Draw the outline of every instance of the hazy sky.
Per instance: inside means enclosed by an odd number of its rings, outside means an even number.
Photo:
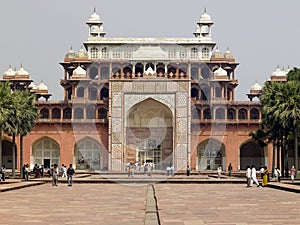
[[[254,0],[250,1],[232,0],[208,0],[204,1],[198,0],[153,0],[149,1],[141,0],[53,0],[49,1],[33,0],[12,0],[8,1],[1,1],[0,16],[1,39],[0,44],[0,70],[1,76],[8,69],[10,64],[18,69],[22,63],[25,70],[29,72],[36,85],[42,80],[49,88],[49,92],[53,94],[52,99],[58,100],[63,99],[63,90],[58,83],[63,76],[63,69],[59,64],[72,45],[75,51],[79,50],[82,43],[88,39],[88,29],[85,23],[96,7],[98,13],[104,23],[104,29],[107,34],[106,37],[192,37],[197,23],[205,7],[215,23],[212,29],[212,37],[217,44],[221,52],[225,52],[228,46],[240,65],[236,71],[236,77],[239,81],[236,94],[237,100],[247,100],[246,94],[256,80],[261,84],[267,80],[278,65],[286,69],[289,64],[291,68],[299,66],[300,34],[300,15],[299,11],[300,1]]]

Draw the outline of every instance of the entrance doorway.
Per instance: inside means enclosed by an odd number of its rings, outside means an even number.
[[[153,169],[160,170],[165,170],[166,167],[173,163],[173,136],[172,113],[167,106],[151,98],[149,98],[133,106],[129,111],[127,119],[126,138],[126,162],[138,162],[142,165],[147,162],[152,162],[154,167]]]
[[[45,169],[49,169],[50,167],[50,159],[44,159],[44,160],[43,164]]]

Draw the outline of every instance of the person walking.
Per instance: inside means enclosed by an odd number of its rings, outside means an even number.
[[[55,163],[52,169],[51,168],[52,182],[52,186],[58,186],[58,172],[59,174],[58,169],[58,165],[56,164]]]
[[[282,174],[280,169],[278,168],[276,168],[277,174],[278,174],[277,179],[278,182],[282,182],[281,181]]]
[[[25,171],[24,176],[25,174],[24,178],[25,176],[25,181],[28,181],[29,179],[29,166],[27,163],[25,166],[25,170],[23,171]]]
[[[65,178],[63,177],[67,178],[67,169],[65,165],[63,163],[61,169],[62,177],[60,178]]]
[[[187,172],[187,176],[190,176],[190,168],[188,164],[186,171]]]
[[[290,174],[292,182],[294,182],[296,171],[294,166],[292,166],[292,168],[290,170]]]
[[[220,180],[222,170],[223,169],[219,166],[217,169],[218,180],[219,178]]]
[[[68,169],[67,170],[67,174],[68,186],[72,186],[73,182],[73,175],[75,174],[75,170],[73,169],[72,164],[70,164]]]
[[[267,186],[268,182],[268,172],[269,174],[267,167],[268,166],[264,166],[264,172],[262,184],[263,187]]]
[[[251,168],[251,176],[250,187],[252,187],[254,182],[255,184],[256,182],[257,187],[259,187],[260,186],[256,176],[256,169],[254,165],[252,165]]]
[[[4,164],[1,169],[1,177],[0,182],[2,178],[3,181],[5,181],[6,168]]]
[[[251,170],[249,165],[247,166],[246,175],[247,183],[247,187],[250,187],[251,177]]]
[[[232,172],[233,167],[232,167],[231,163],[229,163],[228,168],[228,172],[230,177]]]

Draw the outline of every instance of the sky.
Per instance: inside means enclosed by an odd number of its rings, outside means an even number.
[[[42,81],[47,85],[52,96],[51,100],[63,100],[63,89],[58,83],[63,77],[63,69],[59,64],[72,45],[74,51],[78,51],[83,43],[88,37],[88,29],[85,23],[95,8],[104,23],[104,30],[108,37],[193,37],[197,22],[203,13],[205,8],[215,23],[212,29],[212,36],[221,52],[226,52],[227,46],[240,64],[236,70],[235,77],[239,81],[239,85],[236,89],[236,100],[246,100],[251,86],[257,81],[261,85],[267,80],[276,68],[299,67],[300,33],[300,1],[258,0],[247,1],[235,0],[185,0],[93,0],[53,0],[49,1],[33,0],[22,1],[18,0],[1,1],[0,14],[0,70],[1,76],[11,65],[13,69],[19,69],[22,64],[37,85]]]

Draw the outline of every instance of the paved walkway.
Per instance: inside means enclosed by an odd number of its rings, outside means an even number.
[[[154,176],[149,178],[142,175],[131,178],[121,175],[111,175],[110,179],[98,177],[101,175],[81,175],[76,175],[73,187],[67,187],[65,180],[56,187],[52,186],[49,178],[42,179],[26,182],[16,179],[9,179],[4,183],[0,182],[0,216],[0,224],[14,225],[19,224],[72,224],[135,225],[199,225],[203,224],[214,225],[274,225],[284,224],[291,225],[300,225],[300,197],[298,191],[300,186],[286,181],[282,183],[272,182],[268,188],[257,187],[245,188],[244,179],[228,178],[219,179],[208,177],[187,177],[183,175],[179,175],[172,178],[167,178]],[[162,183],[154,183],[157,179]]]

